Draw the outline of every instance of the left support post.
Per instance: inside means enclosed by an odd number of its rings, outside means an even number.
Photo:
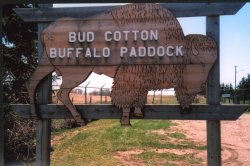
[[[38,120],[36,130],[37,128],[36,135],[36,166],[49,166],[50,164],[50,146],[51,140],[50,142],[51,136],[51,120]]]
[[[3,84],[2,84],[0,86],[0,104],[1,102],[0,107],[0,165],[4,165],[4,117],[3,100]],[[2,77],[3,69],[3,52],[1,48],[0,65],[0,80],[1,84],[3,81],[3,75]],[[0,34],[2,38],[2,28],[0,28]],[[0,11],[2,11],[2,4],[0,4]],[[2,19],[0,22],[0,26],[2,27]],[[2,18],[2,12],[0,12],[1,17],[0,18]]]
[[[39,119],[38,121],[37,119],[36,130],[36,166],[48,166],[50,165],[50,161],[51,137],[51,120],[49,119]],[[41,82],[41,84],[38,89],[38,104],[47,104],[51,103],[51,90],[52,86],[51,79],[51,75],[47,77]]]
[[[39,119],[38,121],[37,119],[36,136],[36,166],[49,166],[50,164],[50,152],[51,146],[50,142],[51,138],[51,120],[45,119]],[[39,86],[37,90],[37,103],[40,104],[50,104],[52,100],[52,93],[51,95],[52,87],[52,76],[50,75],[43,79]],[[41,33],[43,30],[47,25],[46,23],[39,23],[38,26],[38,59],[40,60],[43,55],[43,47],[41,39]],[[39,5],[40,8],[45,8],[52,7],[52,5],[44,4],[43,5]]]

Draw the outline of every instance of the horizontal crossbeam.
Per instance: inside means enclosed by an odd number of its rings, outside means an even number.
[[[95,7],[85,7],[63,8],[36,8],[30,9],[32,8],[17,8],[13,10],[26,22],[49,22],[54,21],[59,18],[66,17],[70,17],[83,19],[97,14],[109,11],[120,6],[99,6]],[[189,17],[202,16],[225,15],[232,15],[238,12],[245,3],[163,3],[162,6],[169,9],[177,17]]]
[[[250,110],[250,105],[191,105],[190,109],[190,113],[183,114],[180,110],[180,105],[145,105],[143,109],[144,119],[160,119],[183,120],[235,120],[241,116],[249,107]],[[81,114],[83,116],[87,119],[120,119],[122,111],[116,107],[112,105],[75,105],[77,109]],[[45,105],[38,105],[39,113],[43,119],[64,119],[71,118],[70,113],[64,105],[58,105],[49,104]],[[14,109],[21,117],[26,118],[30,118],[30,104],[15,104],[12,105]]]

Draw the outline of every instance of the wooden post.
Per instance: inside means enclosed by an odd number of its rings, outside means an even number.
[[[221,131],[220,121],[216,121],[208,120],[207,123],[207,165],[210,166],[220,166],[221,164]]]
[[[153,96],[152,100],[152,104],[154,104],[155,96],[155,90]]]
[[[106,85],[104,84],[100,89],[100,104],[103,104],[102,98],[103,94],[103,87]]]
[[[217,44],[218,51],[217,54],[217,59],[212,69],[209,74],[207,82],[207,103],[211,105],[219,105],[220,103],[220,64],[219,66],[220,60],[220,52],[219,47],[220,49],[219,36],[219,16],[208,16],[206,20],[206,27],[207,35],[208,35],[214,38]],[[210,166],[220,166],[221,164],[221,134],[220,121],[207,120],[207,165]]]
[[[84,94],[85,98],[85,104],[87,104],[87,87],[85,87],[85,96]]]
[[[0,106],[1,104],[0,108],[1,106],[0,113],[0,165],[4,165],[4,119],[3,115],[4,117],[3,102],[3,85],[2,83],[0,86],[0,101],[1,103]],[[0,71],[1,73],[0,78],[1,84],[3,80],[2,74],[3,72],[3,56],[1,56],[0,59],[0,65],[1,67]],[[2,6],[1,4],[0,7],[0,11],[2,11]],[[2,22],[1,20],[0,23],[1,28],[2,26]],[[1,33],[0,33],[2,37],[2,28],[1,29]],[[1,48],[1,53],[4,53],[3,52]],[[2,12],[1,13],[1,19],[2,17]],[[2,55],[4,54],[2,54],[0,54]]]
[[[161,93],[160,104],[162,104],[162,91],[164,90],[161,90]]]
[[[87,86],[88,86],[90,82],[89,81],[85,87],[85,104],[87,104]]]
[[[50,164],[50,148],[51,130],[51,121],[50,119],[48,120],[38,120],[37,123],[36,143],[36,166],[49,166]]]
[[[45,119],[39,119],[38,121],[37,119],[36,144],[36,166],[49,166],[50,164],[50,149],[51,129],[51,120]],[[51,103],[52,99],[52,93],[51,95],[52,87],[52,79],[51,75],[47,76],[44,80],[43,79],[38,89],[38,101],[37,99],[38,104],[47,104]],[[44,23],[39,23],[38,26],[38,58],[40,59],[43,55],[43,47],[41,39],[41,35],[40,35],[42,31],[46,26],[48,24]],[[43,4],[45,5],[39,5],[39,7],[43,8],[47,8],[51,6],[52,5]]]
[[[100,104],[104,103],[102,101],[102,94],[103,96],[102,92],[102,88],[100,88]]]

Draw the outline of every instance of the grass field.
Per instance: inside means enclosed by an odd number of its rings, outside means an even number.
[[[192,153],[175,153],[170,150],[182,151],[187,150],[205,151],[206,147],[201,145],[197,145],[191,140],[187,139],[185,135],[172,129],[175,125],[169,121],[151,120],[131,120],[132,127],[121,127],[118,120],[99,120],[91,123],[84,127],[61,131],[60,130],[52,133],[52,143],[53,151],[51,154],[51,165],[69,165],[94,166],[99,165],[106,166],[133,165],[141,163],[147,165],[175,165],[178,163],[184,165],[199,165],[203,160]],[[158,134],[162,132],[163,130],[165,134]]]
[[[204,165],[202,158],[198,155],[205,151],[206,147],[198,143],[188,139],[186,137],[182,132],[174,129],[175,124],[169,121],[151,120],[131,120],[132,127],[128,128],[120,126],[119,120],[98,120],[91,123],[84,127],[66,130],[57,130],[52,133],[52,145],[53,151],[51,154],[51,165],[61,166],[62,165],[96,166],[97,165],[106,166],[135,165],[139,166],[146,165],[150,166],[159,165],[186,165]],[[149,95],[147,99],[147,104],[178,104],[175,96],[163,96],[157,95],[155,96]],[[85,100],[83,95],[75,94],[71,94],[70,97],[73,101],[73,103],[84,103]],[[198,95],[193,103],[206,104],[206,99],[202,96]],[[100,96],[91,96],[91,104],[100,104]],[[110,98],[103,97],[102,101],[106,104],[110,103]]]

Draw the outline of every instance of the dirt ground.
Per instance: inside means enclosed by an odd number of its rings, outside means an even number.
[[[222,141],[221,139],[222,151],[222,166],[249,166],[250,164],[250,114],[244,114],[236,121],[221,121],[221,135]],[[171,121],[179,125],[173,126],[167,130],[155,130],[154,132],[158,134],[167,134],[175,132],[181,132],[186,135],[187,139],[193,140],[198,145],[206,145],[206,121],[194,121],[188,120],[184,121],[180,120],[173,120]],[[178,155],[189,154],[194,154],[196,157],[204,159],[203,160],[202,164],[193,164],[196,166],[200,165],[205,166],[207,165],[207,157],[206,150],[186,149],[154,149],[150,150],[159,153],[173,153]],[[134,161],[131,155],[135,154],[139,154],[145,151],[140,149],[139,149],[137,150],[119,152],[114,156],[118,159],[124,164],[130,166],[145,166],[144,162],[138,160]],[[172,164],[183,166],[184,165],[191,165],[186,163],[180,162],[176,162]],[[178,143],[178,139],[173,139],[172,142]]]
[[[221,124],[221,133],[222,153],[222,165],[229,166],[249,166],[250,164],[250,114],[243,114],[238,120],[234,121],[222,121]],[[206,143],[206,122],[204,121],[177,121],[176,119],[175,123],[180,124],[176,126],[175,126],[177,130],[179,130],[186,134],[187,137],[191,139],[201,143],[205,145]],[[202,154],[197,154],[206,161],[206,151]],[[206,163],[202,164],[206,165]]]

